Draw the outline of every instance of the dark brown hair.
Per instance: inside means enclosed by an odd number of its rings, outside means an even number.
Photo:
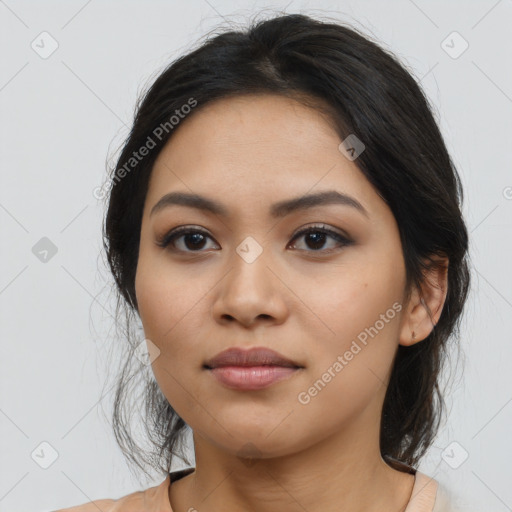
[[[104,246],[118,295],[117,313],[124,309],[127,321],[138,320],[135,282],[143,208],[152,167],[161,149],[180,126],[169,119],[194,114],[203,106],[220,98],[259,93],[280,94],[314,104],[327,113],[338,131],[341,140],[354,133],[365,145],[365,150],[354,162],[391,209],[397,221],[402,242],[408,287],[421,284],[425,272],[434,262],[432,256],[447,256],[449,260],[447,297],[439,321],[427,338],[409,347],[398,346],[383,406],[380,439],[381,456],[393,467],[416,466],[434,440],[445,405],[439,385],[440,374],[448,352],[448,341],[459,334],[460,320],[469,289],[468,234],[461,212],[463,196],[460,179],[448,152],[428,102],[417,81],[393,55],[355,29],[338,22],[316,20],[304,15],[290,14],[252,23],[248,29],[227,31],[208,38],[192,51],[174,61],[160,73],[138,103],[131,131],[109,176],[108,209],[103,228]],[[128,371],[133,359],[131,350],[126,350],[126,360],[118,380],[114,405],[114,433],[125,456],[144,471],[146,466],[168,472],[174,454],[186,459],[179,449],[181,438],[187,427],[168,402],[149,371],[143,372],[139,364],[130,375]],[[133,438],[128,398],[134,396],[128,386],[143,374],[143,426],[152,448],[145,451]],[[150,140],[152,146],[148,154],[136,162],[129,159]],[[135,345],[128,329],[126,338],[133,349]]]

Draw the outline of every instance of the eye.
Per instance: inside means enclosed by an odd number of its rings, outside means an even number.
[[[329,253],[336,249],[336,243],[334,249],[333,247],[319,251],[325,244],[329,238],[337,243],[338,248],[352,244],[352,241],[339,233],[328,228],[323,225],[311,226],[298,232],[293,236],[292,241],[297,240],[297,239],[306,235],[305,241],[307,246],[314,249],[313,251],[305,251],[310,252],[318,252]]]
[[[196,229],[190,226],[184,226],[171,231],[160,240],[156,244],[164,248],[172,244],[172,250],[175,250],[185,252],[205,252],[196,250],[204,247],[206,238],[212,238],[205,232],[199,229]],[[181,238],[184,239],[181,247],[176,247],[176,240]],[[193,250],[186,250],[190,248]],[[184,245],[185,249],[182,249]]]
[[[309,252],[318,252],[329,253],[338,248],[352,244],[353,242],[339,233],[328,228],[323,225],[307,227],[292,236],[292,242],[302,237],[306,236],[305,240],[308,247],[314,250],[300,249]],[[213,240],[205,231],[189,226],[184,226],[175,229],[163,236],[157,243],[158,246],[165,248],[171,245],[173,251],[190,252],[207,252],[200,250],[205,248],[207,239]],[[334,247],[323,249],[322,248],[330,238],[335,241]],[[288,247],[292,246],[295,247],[295,244],[289,244]]]

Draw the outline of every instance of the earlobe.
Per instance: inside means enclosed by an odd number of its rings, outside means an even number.
[[[428,337],[439,320],[447,296],[448,276],[448,268],[449,262],[448,258],[435,257],[428,271],[426,271],[420,290],[416,287],[414,289],[405,312],[406,318],[403,319],[403,324],[401,329],[399,343],[405,346],[410,346],[423,340]]]

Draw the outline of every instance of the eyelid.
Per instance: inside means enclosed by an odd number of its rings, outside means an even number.
[[[338,247],[335,248],[315,250],[300,250],[303,252],[309,253],[313,255],[317,253],[319,255],[327,255],[340,249],[353,244],[354,242],[352,238],[343,232],[340,232],[323,223],[314,223],[314,224],[301,227],[292,235],[290,244],[294,244],[295,240],[311,232],[322,232],[332,239],[336,240]]]
[[[298,238],[311,232],[321,232],[335,240],[342,247],[354,244],[354,241],[349,235],[342,231],[338,231],[323,223],[314,223],[300,227],[289,237],[290,241],[286,247],[288,248]],[[184,225],[172,229],[157,237],[156,244],[165,249],[170,245],[172,241],[190,233],[198,233],[212,240],[218,245],[214,238],[202,227],[195,225]],[[332,252],[338,249],[332,249],[307,250],[299,249],[299,251],[310,253],[327,254]],[[179,253],[199,254],[207,252],[202,250],[196,251],[185,251],[173,248],[172,250]]]
[[[290,238],[293,239],[298,236],[307,232],[314,229],[318,229],[319,231],[323,231],[328,233],[345,239],[350,240],[350,236],[346,233],[338,228],[334,228],[327,224],[321,222],[317,223],[308,224],[299,228],[292,234]]]
[[[199,226],[195,225],[183,225],[185,226],[180,226],[164,232],[164,233],[156,238],[156,242],[158,246],[164,247],[170,243],[171,238],[177,237],[180,235],[186,234],[189,232],[198,232],[212,239],[214,238],[203,228]]]

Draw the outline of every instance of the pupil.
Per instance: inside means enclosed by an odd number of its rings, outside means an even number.
[[[201,240],[204,244],[204,238],[202,234],[198,233],[193,233],[195,234],[190,234],[186,235],[186,238],[194,240],[192,242],[193,247],[191,248],[200,248],[202,247],[198,247],[197,242],[201,243]],[[188,246],[187,242],[186,245]]]
[[[321,248],[323,245],[325,241],[325,233],[310,233],[307,238],[312,239],[312,240],[315,246],[314,248]]]

